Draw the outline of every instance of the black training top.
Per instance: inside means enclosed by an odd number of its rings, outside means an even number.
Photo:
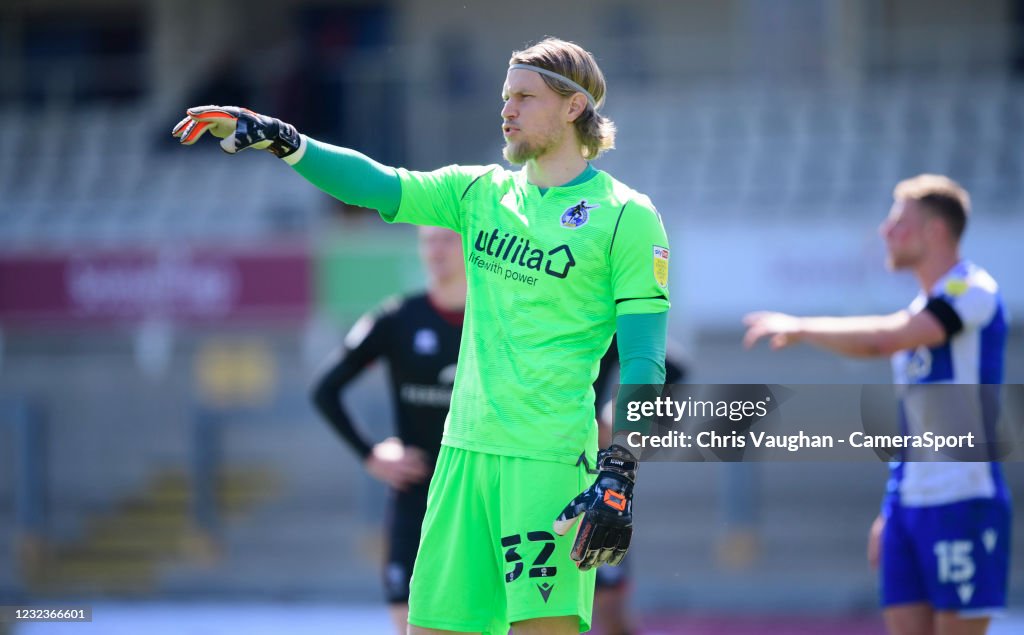
[[[398,436],[404,444],[422,449],[434,464],[439,453],[446,415],[449,408],[462,330],[463,313],[446,311],[434,305],[426,293],[390,300],[361,318],[350,331],[336,360],[319,378],[314,387],[313,400],[319,411],[363,459],[372,451],[372,444],[354,424],[341,399],[343,388],[379,357],[387,362]]]

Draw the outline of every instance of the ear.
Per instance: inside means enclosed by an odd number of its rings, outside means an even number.
[[[927,229],[933,239],[951,244],[956,244],[956,240],[949,226],[945,220],[937,216],[932,216]]]
[[[569,99],[567,114],[567,121],[571,123],[580,117],[584,113],[588,103],[586,98],[582,93],[576,92]]]

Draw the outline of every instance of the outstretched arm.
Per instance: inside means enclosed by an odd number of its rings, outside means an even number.
[[[320,142],[302,135],[291,125],[274,118],[259,114],[244,108],[229,106],[202,106],[188,109],[186,117],[175,126],[172,133],[184,145],[193,145],[207,132],[221,139],[220,146],[226,153],[233,154],[250,148],[267,150],[294,167],[298,173],[322,190],[345,203],[379,210],[388,215],[395,215],[401,201],[401,184],[395,169],[381,164],[356,151]]]
[[[753,347],[760,338],[768,338],[773,350],[781,349],[799,342],[805,342],[832,352],[852,357],[866,357],[887,356],[897,351],[941,344],[947,337],[947,330],[932,310],[927,309],[912,315],[906,310],[883,316],[833,317],[799,317],[775,312],[760,312],[748,314],[744,319],[744,324],[748,327],[743,341],[747,348]]]
[[[346,203],[378,210],[385,221],[445,227],[458,232],[462,231],[463,201],[473,184],[498,166],[466,166],[452,165],[429,172],[417,172],[383,165],[356,151],[320,142],[298,133],[294,126],[243,108],[226,106],[203,106],[188,109],[187,115],[171,132],[184,145],[193,145],[207,132],[221,139],[220,146],[226,153],[233,154],[250,148],[267,150],[292,165],[299,174],[325,192]]]
[[[400,207],[402,190],[400,180],[394,168],[382,164],[356,151],[320,142],[303,136],[301,150],[283,160],[293,166],[298,174],[326,193],[349,204],[378,210],[392,217]]]

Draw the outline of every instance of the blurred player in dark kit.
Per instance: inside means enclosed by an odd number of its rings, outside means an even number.
[[[313,401],[321,414],[361,458],[368,472],[391,488],[387,514],[387,549],[383,575],[386,598],[398,633],[407,631],[409,585],[427,502],[428,484],[440,449],[444,423],[449,408],[465,309],[466,281],[460,235],[444,228],[423,227],[419,228],[419,251],[428,277],[427,291],[388,301],[356,323],[313,388]],[[397,435],[372,445],[350,417],[341,397],[346,387],[377,359],[386,360]]]

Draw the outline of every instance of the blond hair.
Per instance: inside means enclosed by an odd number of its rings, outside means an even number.
[[[943,175],[923,174],[902,181],[894,187],[893,196],[895,200],[913,200],[918,202],[931,214],[941,219],[947,226],[952,236],[958,241],[963,235],[970,212],[970,197],[966,190],[955,181]]]
[[[573,123],[580,144],[583,157],[588,160],[596,159],[604,152],[614,148],[616,127],[611,120],[597,112],[597,108],[604,103],[606,92],[606,85],[604,76],[592,54],[574,43],[549,37],[522,51],[514,52],[508,64],[525,64],[540,67],[566,77],[586,89],[595,100],[594,104],[587,103],[583,112]],[[579,91],[563,81],[542,74],[541,77],[549,88],[562,96],[571,96]]]

